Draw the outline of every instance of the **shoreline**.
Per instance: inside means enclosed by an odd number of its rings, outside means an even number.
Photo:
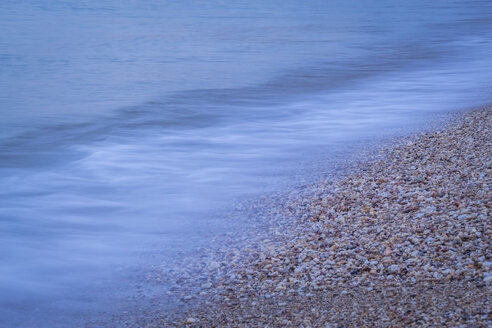
[[[487,106],[475,110],[459,112],[437,129],[397,139],[386,149],[376,149],[375,160],[366,163],[335,181],[321,183],[305,195],[285,201],[277,211],[290,218],[290,222],[272,222],[273,235],[279,234],[278,241],[266,239],[257,247],[222,250],[218,256],[191,270],[203,277],[198,294],[183,286],[175,292],[189,305],[173,313],[165,313],[156,309],[137,314],[139,326],[152,327],[250,327],[269,326],[274,327],[417,326],[470,325],[483,328],[492,323],[490,296],[492,282],[490,202],[491,140],[492,107]]]

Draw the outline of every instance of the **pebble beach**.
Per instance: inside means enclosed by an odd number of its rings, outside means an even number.
[[[342,1],[240,1],[104,0],[62,1],[57,0],[11,1],[0,1],[0,91],[0,252],[0,328],[51,328],[364,327],[492,327],[491,291],[492,275],[490,216],[492,29],[492,0]]]
[[[197,270],[210,279],[202,281],[198,296],[183,296],[190,305],[173,313],[148,313],[137,325],[149,327],[490,327],[492,323],[491,293],[492,289],[492,235],[490,211],[491,200],[490,183],[492,166],[491,139],[492,108],[485,107],[455,115],[440,129],[397,140],[387,149],[378,151],[378,159],[361,165],[350,174],[338,180],[320,182],[302,197],[294,197],[285,202],[280,211],[290,214],[291,222],[280,221],[271,225],[277,236],[241,249],[224,250],[212,260],[205,261]],[[183,293],[187,288],[181,287],[177,293]]]

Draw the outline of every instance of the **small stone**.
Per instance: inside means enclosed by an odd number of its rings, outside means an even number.
[[[198,322],[198,320],[192,317],[190,317],[186,319],[186,324],[192,324]]]
[[[202,288],[205,289],[209,289],[213,286],[212,285],[211,283],[206,283],[202,285]]]

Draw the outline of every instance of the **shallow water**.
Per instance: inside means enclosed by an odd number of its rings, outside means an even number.
[[[488,1],[268,1],[145,1],[31,1],[1,1],[0,8],[0,184],[0,315],[7,326],[25,327],[60,326],[101,309],[108,310],[106,294],[121,302],[129,295],[111,294],[111,285],[123,284],[119,279],[134,268],[146,264],[156,244],[161,246],[159,260],[170,265],[174,258],[205,244],[210,237],[229,228],[227,219],[214,215],[233,200],[275,190],[293,176],[302,177],[304,165],[313,159],[337,153],[367,140],[411,131],[437,112],[474,106],[490,101],[492,37],[492,3]]]

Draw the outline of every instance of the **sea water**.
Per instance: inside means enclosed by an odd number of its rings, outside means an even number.
[[[153,260],[169,266],[177,256],[203,246],[215,234],[229,230],[230,222],[216,214],[235,200],[279,189],[294,176],[303,176],[305,164],[374,138],[386,137],[420,125],[437,112],[471,107],[491,101],[492,56],[492,2],[485,0],[415,0],[234,1],[108,0],[1,0],[0,5],[0,322],[1,327],[49,327],[84,326],[84,318],[132,296],[112,293],[111,285],[122,284],[118,279],[134,267],[143,267]],[[160,256],[150,256],[158,244]],[[105,292],[114,299],[103,301]]]

